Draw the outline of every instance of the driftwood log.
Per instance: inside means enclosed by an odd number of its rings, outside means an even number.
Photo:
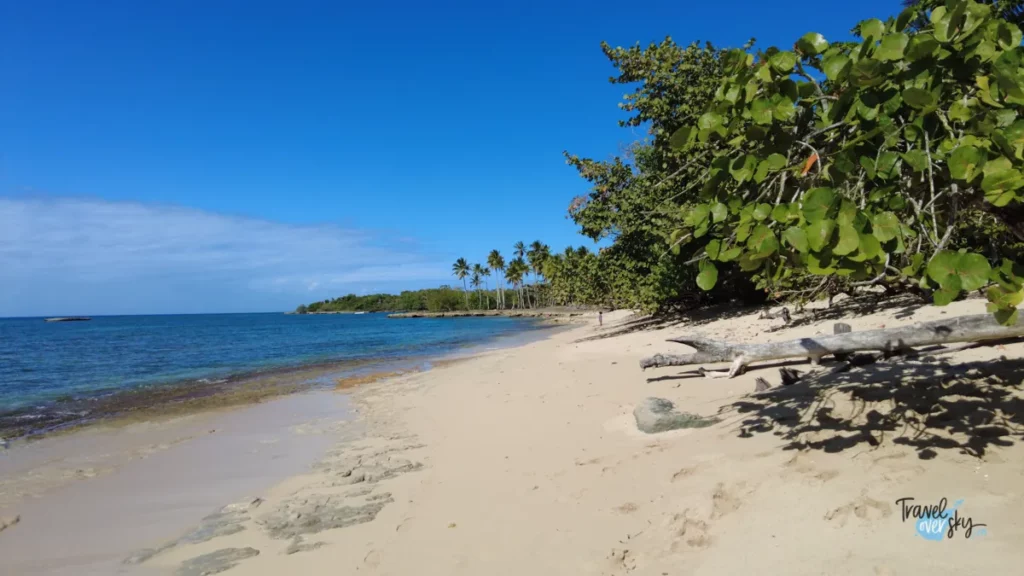
[[[990,313],[958,317],[898,327],[860,332],[851,332],[779,342],[758,344],[734,344],[706,339],[698,336],[673,338],[667,341],[688,345],[696,349],[695,353],[681,355],[659,354],[640,360],[641,369],[671,366],[681,366],[710,363],[733,362],[727,376],[733,378],[753,362],[795,358],[808,358],[815,365],[824,356],[874,350],[896,352],[918,346],[964,342],[977,342],[1024,336],[1024,321],[1012,326],[1001,326]]]

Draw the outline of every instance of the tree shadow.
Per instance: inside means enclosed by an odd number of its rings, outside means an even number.
[[[780,327],[787,329],[832,320],[838,320],[874,314],[884,310],[899,309],[894,316],[898,319],[905,319],[911,316],[918,310],[930,304],[913,294],[904,294],[891,296],[867,294],[846,298],[833,304],[827,308],[819,309],[806,309],[801,312],[793,313],[794,320],[790,324]]]
[[[774,388],[734,403],[720,412],[742,414],[739,436],[747,438],[759,433],[771,433],[787,441],[785,448],[840,452],[863,445],[876,447],[885,442],[913,447],[922,459],[935,458],[939,449],[954,450],[980,458],[993,446],[1007,447],[1024,438],[1024,359],[949,364],[935,357],[924,356],[917,359],[902,359],[879,362],[845,372],[817,377],[809,376],[792,386]]]

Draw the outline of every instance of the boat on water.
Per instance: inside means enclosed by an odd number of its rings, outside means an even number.
[[[89,321],[92,319],[88,317],[55,317],[53,318],[46,318],[44,322],[68,322]]]

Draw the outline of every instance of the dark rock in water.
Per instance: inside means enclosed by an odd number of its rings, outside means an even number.
[[[88,317],[56,317],[54,318],[48,318],[44,320],[47,322],[68,322],[89,321],[92,319]]]
[[[646,399],[635,408],[633,413],[639,429],[644,432],[649,434],[684,428],[700,428],[709,426],[718,422],[718,418],[705,418],[698,415],[674,411],[674,405],[671,401],[660,398],[651,397]]]
[[[190,559],[182,563],[176,573],[177,576],[207,576],[223,572],[234,567],[242,560],[259,555],[259,551],[250,547],[244,548],[228,548],[219,550]]]

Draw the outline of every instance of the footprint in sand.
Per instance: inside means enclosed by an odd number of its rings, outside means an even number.
[[[673,482],[684,480],[686,478],[693,475],[700,467],[696,465],[694,466],[684,467],[676,472],[672,475],[671,480]]]
[[[612,549],[609,559],[614,569],[621,569],[628,573],[636,569],[636,560],[631,554],[630,550],[626,549]]]
[[[793,457],[783,464],[783,478],[798,478],[805,483],[816,486],[819,486],[839,476],[838,470],[825,469],[825,470],[820,469],[812,457],[803,453],[796,453]]]
[[[712,543],[712,538],[709,533],[709,524],[705,521],[689,517],[690,511],[686,510],[683,514],[676,514],[673,520],[679,526],[676,534],[680,539],[672,544],[672,549],[675,553],[682,542],[689,547],[703,549],[709,547]]]
[[[831,522],[835,522],[841,527],[845,526],[849,519],[851,514],[857,518],[862,520],[873,521],[888,517],[892,514],[892,508],[888,503],[876,500],[866,495],[862,494],[859,498],[843,506],[833,509],[825,514],[824,519]]]
[[[726,515],[739,509],[743,502],[742,497],[737,496],[734,489],[727,489],[723,483],[718,483],[712,494],[712,510],[711,519],[718,519]],[[736,489],[742,490],[744,483],[736,485]]]
[[[615,508],[616,511],[623,514],[630,514],[638,510],[638,506],[634,503],[631,502],[627,502]]]

